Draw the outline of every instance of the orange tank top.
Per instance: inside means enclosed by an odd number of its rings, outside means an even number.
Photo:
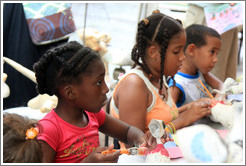
[[[141,70],[136,69],[132,69],[121,77],[119,82],[115,88],[113,94],[114,97],[114,93],[120,84],[125,78],[131,74],[135,74],[139,76],[139,77],[143,79],[146,85],[151,92],[153,97],[152,98],[152,102],[146,111],[146,117],[145,132],[149,131],[148,126],[149,122],[150,124],[151,119],[155,119],[162,120],[166,123],[171,121],[177,118],[179,114],[176,105],[173,100],[171,96],[170,89],[167,84],[165,80],[163,81],[165,86],[168,88],[168,97],[167,101],[164,101],[160,95],[158,93],[158,89],[155,87],[153,85]],[[119,119],[119,111],[117,107],[116,108],[115,103],[112,96],[110,107],[110,112],[112,116]]]

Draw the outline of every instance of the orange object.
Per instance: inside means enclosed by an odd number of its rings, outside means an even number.
[[[145,147],[137,148],[135,147],[137,151],[137,153],[133,153],[133,151],[132,154],[131,153],[131,151],[128,149],[120,149],[120,154],[124,154],[131,155],[145,155],[147,150],[147,148]],[[115,153],[113,152],[117,151],[117,149],[113,149],[111,150],[107,150],[100,152],[105,155],[108,154]]]
[[[145,155],[147,151],[147,148],[145,147],[141,147],[139,148],[138,149],[138,155]]]
[[[208,97],[211,98],[209,94],[202,89],[199,85],[195,85]]]
[[[100,152],[103,154],[108,154],[112,153],[116,151],[116,149],[111,149],[113,150],[107,150]]]
[[[125,154],[129,155],[129,153],[130,155],[129,150],[127,150],[124,143],[120,141],[119,140],[120,148],[120,152],[121,150],[120,154]]]
[[[125,154],[129,155],[129,151],[126,149],[121,149],[120,152],[120,154]]]
[[[203,87],[209,95],[211,99],[214,99],[213,95],[209,92],[205,85],[204,85],[200,79],[199,80],[199,81]]]
[[[37,136],[38,132],[38,128],[34,127],[32,127],[26,131],[26,139],[33,139]]]
[[[117,149],[113,149],[111,150],[107,150],[100,152],[103,154],[109,154],[113,153],[117,151]],[[122,149],[121,151],[120,149],[120,154],[125,154],[129,155],[129,151],[126,149]]]

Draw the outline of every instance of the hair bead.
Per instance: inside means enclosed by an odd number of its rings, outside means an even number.
[[[160,13],[161,12],[157,9],[153,11],[152,14]]]
[[[141,20],[144,21],[145,25],[147,26],[149,24],[149,20],[145,18]]]

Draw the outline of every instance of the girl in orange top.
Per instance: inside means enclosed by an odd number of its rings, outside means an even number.
[[[138,27],[138,31],[136,37],[136,43],[132,51],[132,59],[135,63],[132,69],[121,78],[113,93],[111,105],[111,114],[123,121],[139,128],[144,132],[148,131],[148,124],[152,118],[163,120],[165,123],[169,132],[174,133],[178,129],[189,125],[204,116],[210,114],[210,103],[201,101],[188,104],[178,109],[174,103],[171,96],[170,89],[168,88],[166,80],[168,76],[173,77],[181,67],[182,62],[185,58],[183,50],[186,42],[186,35],[181,23],[181,22],[163,14],[162,15],[157,9],[153,14],[139,22]]]

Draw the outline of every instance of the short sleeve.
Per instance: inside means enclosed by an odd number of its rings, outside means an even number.
[[[61,138],[59,137],[61,137],[58,131],[59,127],[51,121],[46,119],[44,119],[39,121],[39,134],[37,138],[38,140],[42,140],[46,142],[48,144],[56,151],[57,151],[59,145],[59,141]]]
[[[105,110],[103,109],[102,109],[97,113],[95,113],[95,117],[97,118],[99,126],[100,126],[105,122],[106,114]]]

